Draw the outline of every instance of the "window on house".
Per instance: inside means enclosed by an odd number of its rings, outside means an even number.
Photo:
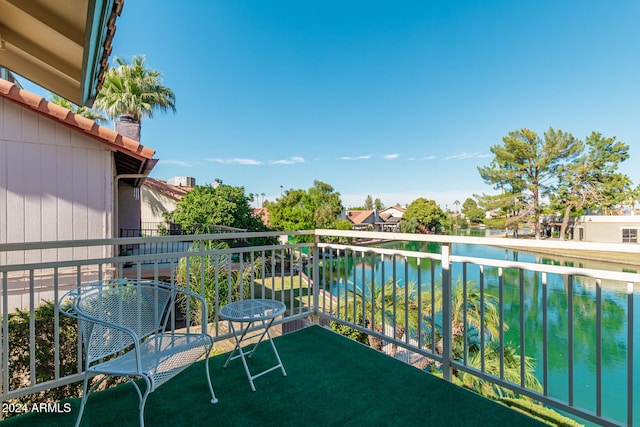
[[[638,241],[638,229],[634,228],[623,228],[622,231],[622,242],[625,243],[637,243]]]
[[[584,229],[583,227],[579,227],[578,232],[579,230],[579,239],[580,241],[584,241]]]

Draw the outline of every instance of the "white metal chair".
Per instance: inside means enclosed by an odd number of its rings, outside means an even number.
[[[76,422],[79,427],[88,396],[102,381],[111,376],[124,377],[134,385],[139,397],[139,424],[144,427],[144,408],[148,395],[161,385],[181,372],[204,356],[207,382],[211,393],[211,403],[217,403],[210,377],[208,358],[213,345],[213,338],[206,333],[207,317],[205,300],[199,295],[163,282],[118,280],[109,282],[86,285],[67,293],[59,302],[60,311],[69,316],[78,319],[84,343],[85,355],[84,385],[80,410]],[[189,333],[166,329],[171,318],[175,318],[175,303],[177,298],[196,299],[188,303],[191,307],[202,306],[202,333]],[[97,374],[104,375],[88,389],[89,379]],[[146,384],[144,393],[133,378],[142,378]]]

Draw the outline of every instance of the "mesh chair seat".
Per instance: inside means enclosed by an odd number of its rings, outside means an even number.
[[[134,349],[105,362],[92,365],[88,370],[95,373],[123,376],[146,376],[150,378],[152,391],[187,368],[192,363],[202,358],[213,344],[213,340],[210,336],[202,334],[182,334],[169,332],[153,336],[141,343],[139,347],[140,355],[140,372],[137,366],[137,357]]]

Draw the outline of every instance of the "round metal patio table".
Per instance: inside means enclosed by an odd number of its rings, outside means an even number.
[[[283,376],[286,376],[286,372],[282,363],[278,352],[270,334],[269,330],[274,320],[285,312],[286,307],[281,301],[262,299],[251,299],[247,300],[236,301],[223,306],[220,310],[220,315],[223,319],[228,321],[236,343],[234,350],[230,353],[223,367],[226,368],[231,360],[239,358],[242,360],[252,391],[256,391],[253,380],[258,377],[279,368],[282,370]],[[270,343],[277,360],[276,365],[257,374],[252,375],[247,364],[246,357],[251,358],[266,335]],[[249,350],[243,349],[242,342],[260,336],[258,342]],[[262,324],[258,329],[258,333],[251,335],[247,335],[250,331],[255,323]],[[234,323],[239,323],[240,327],[237,330]],[[251,331],[255,332],[256,328]]]

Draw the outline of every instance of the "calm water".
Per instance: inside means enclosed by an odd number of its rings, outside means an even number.
[[[524,278],[524,304],[521,308],[518,271],[507,269],[504,273],[504,285],[503,290],[505,323],[510,326],[504,341],[520,348],[520,314],[524,314],[525,355],[536,361],[536,375],[542,384],[543,378],[542,374],[543,306],[547,306],[548,326],[548,388],[551,396],[563,399],[568,398],[568,304],[565,280],[560,276],[548,274],[547,299],[543,301],[542,286],[539,275],[526,272]],[[602,321],[603,375],[603,415],[625,423],[626,417],[627,304],[626,285],[619,283],[603,283],[602,299],[603,313]],[[590,408],[595,412],[596,375],[595,371],[596,353],[595,337],[596,297],[595,283],[591,280],[577,278],[574,284],[574,395],[575,405]],[[455,244],[452,249],[454,255],[475,256],[496,259],[623,271],[638,272],[638,268],[615,264],[537,255],[485,246]],[[373,269],[366,267],[364,271],[364,284],[370,284],[372,275],[376,284],[382,283],[382,269],[386,278],[391,277],[394,265],[391,259],[382,260],[379,256],[375,260]],[[416,261],[405,264],[399,256],[395,264],[399,284],[418,282],[418,267]],[[440,244],[420,242],[394,242],[380,245],[384,247],[416,251],[440,252]],[[498,278],[497,269],[485,268],[485,292],[498,296]],[[347,266],[348,287],[362,285],[362,263]],[[640,390],[640,340],[634,340],[634,390]],[[423,261],[420,267],[420,281],[426,285],[431,285],[431,263]],[[634,331],[640,331],[640,296],[637,290],[634,299],[635,310]],[[634,405],[637,409],[634,414],[634,424],[640,423],[640,393],[635,392]],[[469,266],[467,270],[467,278],[478,283],[479,267]],[[462,266],[454,263],[452,270],[454,282],[462,279]],[[334,280],[332,292],[336,293],[345,288],[345,279]],[[439,262],[433,265],[437,284],[441,272]]]

